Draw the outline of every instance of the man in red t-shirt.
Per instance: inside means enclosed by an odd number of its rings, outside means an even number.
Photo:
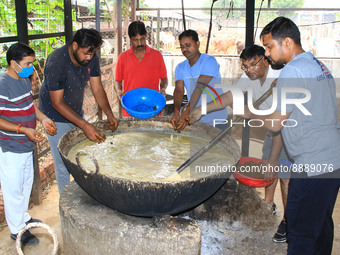
[[[166,68],[164,62],[163,57],[159,51],[153,49],[146,45],[146,38],[147,34],[144,23],[140,21],[134,21],[129,25],[128,32],[132,46],[126,51],[120,54],[117,64],[115,77],[116,83],[115,89],[120,100],[123,94],[130,90],[138,88],[150,88],[161,92],[164,96],[166,95],[165,91],[168,83]],[[123,117],[130,116],[123,108]]]

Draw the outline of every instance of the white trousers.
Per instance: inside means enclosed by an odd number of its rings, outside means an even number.
[[[0,147],[0,175],[1,187],[4,203],[5,215],[8,226],[12,234],[16,234],[25,226],[25,222],[31,219],[31,216],[27,213],[32,186],[34,173],[33,164],[33,152],[23,153],[3,152]]]

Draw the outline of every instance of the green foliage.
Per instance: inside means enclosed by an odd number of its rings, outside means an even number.
[[[64,0],[27,0],[28,24],[28,32],[30,35],[37,34],[64,32]],[[15,5],[15,0],[0,0],[1,5],[0,18],[0,37],[9,36],[15,36],[17,33],[16,25],[14,21],[16,20]],[[37,59],[42,63],[53,50],[65,44],[65,37],[59,38],[51,38],[32,40],[29,43],[31,47],[35,50]],[[0,47],[0,68],[4,69],[7,65],[5,57],[5,53],[7,49],[12,43],[8,43]],[[73,11],[72,17],[75,22],[75,15]]]
[[[111,16],[109,12],[108,11],[108,7],[112,12],[114,4],[118,3],[117,2],[117,0],[101,0],[100,2],[100,6],[101,10],[104,10],[104,17],[106,21],[111,21]],[[95,14],[95,1],[93,0],[88,0],[89,5],[87,7],[89,11],[89,15],[92,16],[96,15]],[[129,0],[122,0],[122,11],[124,16],[124,13],[129,12],[130,2]]]
[[[231,0],[218,0],[218,1],[214,3],[213,9],[220,8],[224,9],[216,11],[218,10],[213,11],[213,19],[222,20],[227,18],[230,19],[239,19],[240,17],[244,17],[245,13],[245,12],[242,13],[238,11],[233,11],[233,8],[245,8],[246,2],[246,0],[241,1]],[[206,0],[203,5],[204,8],[211,8],[212,2],[214,1],[210,0]],[[205,14],[210,15],[210,11],[204,11]]]
[[[0,0],[0,7],[1,5],[0,12],[0,37],[15,36],[17,32],[16,29],[16,25],[15,20],[16,22],[15,4],[15,0]]]
[[[296,15],[296,11],[288,11],[285,9],[290,8],[302,8],[304,4],[304,0],[292,0],[288,1],[284,0],[274,0],[272,1],[271,2],[271,8],[279,8],[280,10],[272,12],[262,12],[261,15],[259,25],[260,25],[264,26],[275,18],[279,16],[284,16],[288,18],[292,18]]]
[[[278,11],[276,16],[285,16],[290,18],[294,16],[295,16],[295,11],[290,11],[288,12],[283,9],[290,8],[302,8],[304,4],[304,0],[289,0],[291,1],[283,0],[273,0],[272,3],[271,7],[274,8],[280,8],[283,10]]]
[[[14,36],[17,34],[17,30],[15,20],[16,22],[15,5],[15,0],[0,0],[0,37],[5,37]],[[12,43],[6,43],[0,45],[0,70],[1,72],[5,70],[7,66],[6,56],[6,52]]]
[[[105,21],[110,22],[111,22],[112,17],[115,17],[115,14],[111,13],[109,13],[113,11],[113,7],[117,2],[117,0],[101,0],[100,2],[101,10],[103,11],[102,14],[104,17]],[[122,15],[124,20],[124,17],[130,17],[131,15],[130,6],[131,8],[131,1],[129,0],[122,0]],[[88,0],[89,5],[91,2],[91,5],[87,6],[89,10],[89,15],[95,15],[95,11],[94,0]],[[144,2],[144,0],[139,0],[139,4],[142,6],[147,7],[147,6]]]
[[[29,21],[29,34],[36,34],[53,33],[60,32],[64,31],[64,7],[63,9],[64,1],[62,0],[28,0],[27,8]],[[63,36],[63,38],[50,38],[34,40],[30,41],[30,46],[36,51],[37,59],[46,59],[49,54],[55,49],[65,44],[65,40]]]
[[[266,24],[276,17],[281,16],[285,16],[291,18],[296,15],[294,11],[287,11],[284,9],[291,8],[301,8],[304,4],[304,0],[272,0],[270,8],[279,8],[283,10],[272,12],[262,11],[260,17],[260,24]],[[246,0],[239,1],[233,0],[219,0],[214,4],[214,8],[223,8],[224,10],[213,11],[213,19],[217,20],[222,20],[227,18],[231,1],[233,4],[233,8],[246,8]],[[245,20],[245,11],[242,12],[238,11],[230,11],[228,19],[236,19]],[[203,3],[205,8],[210,8],[213,0],[207,0]],[[255,8],[260,8],[262,0],[255,0]],[[268,1],[264,0],[262,5],[262,9],[267,7]],[[204,13],[210,15],[210,11],[204,11]],[[256,10],[255,17],[256,19],[259,13]]]
[[[64,25],[64,13],[63,9],[64,0],[28,0],[27,8],[29,21],[30,27],[29,25],[30,34],[39,34],[55,32],[59,32],[64,30],[63,23]]]

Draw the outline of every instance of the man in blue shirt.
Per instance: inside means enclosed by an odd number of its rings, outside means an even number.
[[[201,104],[200,99],[203,90],[216,95],[216,93],[221,94],[223,93],[222,89],[214,89],[214,85],[220,83],[221,76],[219,71],[220,67],[216,60],[213,56],[202,53],[200,53],[199,48],[200,44],[197,32],[193,30],[186,30],[179,35],[180,46],[182,53],[186,58],[186,60],[177,65],[175,72],[175,81],[176,79],[174,94],[174,113],[171,120],[173,127],[177,130],[184,129],[188,123],[190,112],[195,106]],[[199,120],[210,125],[214,125],[214,119],[226,119],[227,115],[227,109],[223,109],[215,112],[204,116]],[[181,114],[181,108],[183,96],[186,89],[189,102],[185,110]],[[212,100],[209,95],[210,100],[207,100],[208,102]]]

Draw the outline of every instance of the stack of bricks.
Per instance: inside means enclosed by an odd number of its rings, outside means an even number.
[[[45,157],[44,155],[44,159],[39,161],[39,168],[41,184],[42,190],[46,189],[55,179],[54,164],[52,156],[49,152]]]

